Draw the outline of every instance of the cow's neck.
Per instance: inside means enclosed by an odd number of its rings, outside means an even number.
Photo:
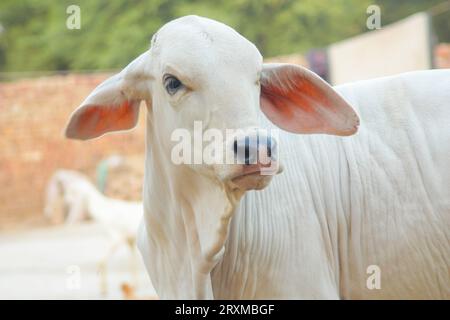
[[[146,155],[146,161],[144,191],[144,200],[145,216],[150,252],[150,274],[157,290],[163,297],[194,298],[213,298],[210,273],[222,256],[231,218],[235,210],[235,206],[241,195],[229,191],[219,182],[199,174],[187,166],[174,164],[155,140],[153,135],[150,131],[147,136],[149,148]]]
[[[281,133],[279,142],[280,150],[280,159],[284,165],[284,172],[274,178],[269,186],[261,191],[247,193],[232,222],[226,251],[224,257],[213,273],[214,289],[215,297],[222,299],[276,299],[296,298],[300,299],[323,298],[334,299],[339,297],[340,278],[341,270],[344,275],[346,258],[341,258],[341,253],[347,249],[346,224],[346,215],[349,207],[345,200],[347,194],[348,176],[346,166],[336,165],[345,162],[344,155],[338,152],[337,148],[341,148],[339,140],[323,136],[294,136]]]

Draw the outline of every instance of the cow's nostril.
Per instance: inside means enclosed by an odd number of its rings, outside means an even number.
[[[245,138],[243,139],[235,139],[233,143],[233,149],[234,153],[241,162],[242,160],[245,165],[250,165],[250,164],[252,160],[252,156],[251,154],[253,147],[256,151],[256,145],[254,146],[251,145],[249,136],[245,136]]]
[[[248,136],[246,136],[245,139],[245,151],[244,149],[245,153],[244,152],[245,160],[245,165],[249,165],[250,163],[250,155],[249,144],[250,144],[249,140],[250,140]]]
[[[248,135],[237,138],[233,141],[233,149],[235,156],[239,163],[247,165],[256,164],[260,161],[260,156],[263,159],[270,159],[274,160],[273,157],[275,156],[276,148],[276,141],[270,136],[258,134]]]
[[[267,151],[267,156],[270,158],[272,155],[272,139],[268,139],[267,142],[267,147],[266,145]]]

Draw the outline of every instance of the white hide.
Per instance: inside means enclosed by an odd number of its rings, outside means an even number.
[[[420,72],[345,85],[335,88],[358,112],[361,119],[361,126],[357,135],[345,138],[322,135],[293,135],[282,131],[279,142],[280,157],[285,167],[283,173],[274,177],[270,185],[262,191],[248,191],[233,214],[223,256],[211,272],[212,297],[222,299],[450,299],[450,230],[450,129],[450,70]],[[170,279],[173,274],[186,274],[179,264],[171,263],[172,257],[158,249],[152,255],[151,245],[170,241],[181,258],[190,245],[184,242],[183,222],[177,219],[175,208],[169,205],[163,219],[170,227],[159,225],[151,213],[155,202],[147,208],[147,224],[140,229],[140,249],[161,298],[196,298],[192,281],[185,288]],[[371,273],[365,272],[371,264],[381,268],[381,289],[368,290],[366,283]],[[180,228],[177,238],[166,239],[165,230]],[[192,183],[187,178],[179,181],[181,187],[191,191]],[[148,179],[164,179],[156,172],[152,171]],[[160,204],[167,204],[175,200],[168,195]],[[146,228],[153,235],[160,232],[157,236],[147,237]],[[209,198],[211,191],[204,189],[205,197]],[[274,126],[266,120],[266,127]]]
[[[322,135],[301,136],[283,133],[279,140],[281,157],[285,167],[284,172],[274,178],[269,186],[262,191],[246,193],[233,217],[224,256],[212,273],[214,297],[227,299],[299,298],[306,299],[327,298],[362,299],[450,299],[450,127],[450,70],[409,73],[398,76],[344,85],[335,88],[359,113],[361,125],[357,135],[345,138]],[[381,274],[381,289],[368,289],[365,284],[371,273],[367,273],[367,268],[372,265],[380,266]]]
[[[144,100],[147,106],[147,145],[144,195],[145,223],[141,225],[138,238],[139,246],[154,287],[161,298],[243,299],[280,298],[330,299],[375,298],[450,298],[449,266],[450,262],[449,228],[450,224],[449,164],[450,140],[450,71],[428,71],[346,85],[334,90],[312,73],[293,65],[264,65],[257,49],[243,37],[227,26],[205,18],[190,16],[172,21],[160,29],[152,41],[152,47],[117,75],[98,87],[74,113],[66,131],[68,137],[82,139],[97,137],[107,132],[132,128],[136,120],[139,101]],[[279,139],[280,160],[285,171],[263,182],[266,188],[261,191],[250,191],[234,187],[230,180],[242,171],[242,166],[175,165],[171,160],[171,133],[178,128],[192,129],[194,120],[203,120],[205,128],[232,128],[273,127],[266,117],[282,128],[297,133],[323,133],[345,136],[356,132],[359,122],[353,106],[361,120],[360,132],[347,138],[327,135],[297,135],[281,131]],[[381,269],[381,289],[367,289],[367,268],[374,265]],[[184,84],[175,94],[168,94],[163,82],[167,75],[174,75]]]

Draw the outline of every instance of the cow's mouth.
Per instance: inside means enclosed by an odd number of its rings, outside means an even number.
[[[231,180],[233,182],[237,182],[243,179],[250,177],[261,177],[263,176],[260,171],[254,171],[256,172],[246,173],[233,177]]]
[[[242,171],[238,174],[230,179],[231,183],[237,188],[247,190],[260,190],[266,187],[270,182],[273,176],[282,171],[278,166],[265,167],[258,165],[251,165],[249,166],[244,166]]]

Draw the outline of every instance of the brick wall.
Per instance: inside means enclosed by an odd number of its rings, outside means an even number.
[[[18,222],[41,217],[44,201],[44,192],[48,179],[56,169],[63,168],[79,170],[94,178],[97,162],[112,154],[120,154],[132,159],[127,169],[123,167],[115,173],[114,186],[108,186],[108,194],[125,199],[140,199],[140,184],[143,168],[145,107],[141,105],[141,115],[139,123],[135,130],[125,133],[106,136],[96,140],[83,142],[68,140],[63,137],[63,131],[71,113],[84,99],[96,85],[108,77],[106,74],[80,75],[57,76],[6,83],[0,83],[0,229],[4,229]],[[117,187],[118,182],[123,188]]]

